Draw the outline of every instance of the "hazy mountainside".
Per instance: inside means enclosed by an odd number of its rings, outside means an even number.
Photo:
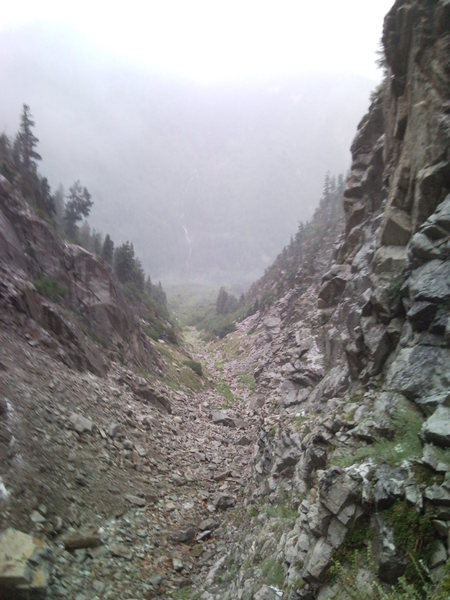
[[[371,600],[448,599],[450,592],[449,530],[450,477],[450,309],[450,120],[450,4],[445,1],[397,0],[385,20],[383,37],[388,73],[361,123],[352,146],[353,167],[345,188],[345,235],[336,249],[328,272],[304,280],[301,260],[295,285],[269,309],[241,324],[252,340],[251,352],[263,425],[254,452],[253,472],[242,507],[229,518],[229,535],[210,574],[198,581],[202,599],[332,599],[367,598]],[[316,249],[326,263],[328,247]]]
[[[29,28],[21,36],[3,33],[0,46],[3,58],[0,83],[7,92],[0,101],[3,118],[0,126],[10,132],[16,128],[17,107],[25,100],[34,108],[45,169],[54,188],[60,181],[67,187],[74,177],[81,179],[96,198],[91,220],[96,227],[109,231],[118,242],[133,239],[146,268],[158,278],[207,278],[219,284],[242,280],[250,284],[275,257],[300,221],[309,217],[321,192],[320,185],[325,171],[341,172],[348,168],[348,149],[359,114],[363,112],[373,82],[345,76],[329,75],[304,75],[296,81],[280,81],[245,84],[205,86],[173,80],[110,63],[106,59],[77,56],[79,41],[63,34],[56,39],[44,31]],[[38,89],[31,83],[37,79],[43,83]]]
[[[292,289],[296,282],[304,286],[308,284],[311,279],[323,273],[329,265],[335,245],[344,227],[343,199],[344,185],[343,177],[339,176],[337,180],[327,175],[324,186],[324,190],[318,206],[310,220],[305,223],[300,223],[296,233],[260,279],[251,286],[245,297],[246,306],[251,307],[254,313],[258,308],[264,309]]]
[[[87,241],[98,241],[98,247],[93,254],[76,243],[83,237],[77,223],[88,215],[92,202],[89,192],[76,181],[66,199],[51,192],[47,179],[39,173],[36,162],[42,159],[37,151],[38,141],[33,132],[34,124],[28,106],[24,105],[20,129],[12,142],[4,134],[0,140],[0,267],[2,274],[0,299],[3,309],[9,316],[7,322],[30,327],[30,339],[37,344],[43,342],[68,365],[103,374],[110,359],[125,361],[151,369],[157,367],[157,355],[149,338],[166,337],[174,342],[175,336],[168,315],[162,286],[154,286],[145,275],[129,241],[116,249],[108,235],[102,248],[101,234],[90,236],[88,227]]]

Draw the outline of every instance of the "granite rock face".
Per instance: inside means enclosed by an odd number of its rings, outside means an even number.
[[[295,286],[259,318],[279,322],[279,332],[266,339],[257,375],[262,394],[274,417],[261,432],[255,457],[253,479],[248,488],[248,507],[255,513],[255,505],[266,518],[255,516],[229,553],[235,562],[246,559],[246,569],[238,569],[227,589],[211,590],[201,598],[251,599],[261,585],[261,563],[263,575],[276,567],[285,599],[344,598],[341,585],[324,582],[335,558],[341,559],[350,548],[371,552],[376,569],[361,566],[355,578],[355,597],[363,597],[375,580],[393,585],[408,567],[408,559],[398,544],[394,515],[407,511],[411,522],[419,522],[423,515],[437,523],[435,558],[429,564],[432,580],[438,581],[448,557],[448,507],[450,351],[450,219],[450,4],[446,1],[397,0],[385,19],[383,37],[387,73],[357,131],[352,147],[352,166],[344,194],[345,235],[337,241],[333,257],[323,253],[324,270],[307,274],[300,263]],[[426,482],[414,476],[419,469],[426,469]]]

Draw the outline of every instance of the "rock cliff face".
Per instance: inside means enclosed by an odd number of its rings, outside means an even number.
[[[449,594],[450,415],[450,3],[446,1],[397,0],[385,20],[383,39],[388,72],[358,130],[352,149],[352,167],[344,195],[345,232],[329,271],[319,280],[299,283],[254,324],[256,346],[260,347],[257,369],[261,402],[273,413],[265,422],[254,456],[254,470],[241,525],[241,539],[228,550],[228,569],[215,570],[226,583],[211,585],[201,598],[249,599],[382,597],[379,586],[392,585],[403,576],[401,598],[416,598],[413,586],[440,599]],[[351,560],[356,550],[359,560]]]
[[[109,267],[79,246],[64,242],[51,226],[33,213],[7,180],[0,178],[0,304],[5,318],[16,322],[19,328],[26,326],[34,343],[43,343],[68,365],[82,370],[87,369],[100,375],[105,372],[109,357],[150,367],[156,367],[157,357],[122,291],[112,276]]]

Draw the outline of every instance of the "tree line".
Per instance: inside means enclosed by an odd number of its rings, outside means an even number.
[[[66,193],[62,185],[53,193],[47,179],[39,173],[38,163],[42,158],[37,149],[39,141],[34,132],[35,122],[28,104],[23,104],[19,128],[12,140],[4,133],[0,135],[0,173],[17,186],[26,202],[42,217],[50,223],[71,242],[79,244],[102,259],[108,264],[124,287],[126,292],[136,300],[143,300],[147,298],[157,305],[162,315],[167,318],[168,314],[166,296],[161,284],[154,285],[149,276],[145,274],[141,261],[135,254],[133,245],[129,240],[116,247],[109,234],[104,237],[101,233],[91,228],[86,220],[93,205],[92,197],[88,189],[77,179]]]

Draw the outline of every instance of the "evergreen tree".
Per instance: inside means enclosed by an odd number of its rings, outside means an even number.
[[[69,190],[68,201],[66,204],[64,217],[65,225],[65,231],[71,238],[75,240],[77,236],[77,222],[83,218],[81,217],[87,217],[93,204],[91,196],[86,187],[82,187],[78,179]]]
[[[103,243],[102,236],[101,232],[97,232],[94,228],[92,235],[92,252],[98,256],[102,255],[101,254]]]
[[[218,296],[216,302],[216,313],[219,314],[225,314],[228,300],[228,294],[225,289],[224,287],[221,287],[219,291]]]
[[[114,251],[114,243],[108,233],[105,238],[101,252],[101,256],[105,262],[111,266],[113,261]]]
[[[133,267],[132,276],[132,280],[135,285],[140,292],[144,291],[145,274],[143,269],[142,264],[139,258],[135,257]]]
[[[118,247],[116,249],[114,253],[114,272],[121,283],[128,283],[133,280],[134,262],[134,247],[128,240],[125,243]]]
[[[91,236],[91,232],[89,224],[86,219],[81,225],[78,230],[78,241],[80,245],[88,251],[92,251]]]
[[[150,276],[147,275],[144,286],[144,290],[146,294],[150,297],[152,296],[152,288],[154,287],[151,281],[151,280]]]
[[[37,173],[36,161],[41,160],[41,156],[36,151],[36,147],[39,141],[32,131],[35,123],[30,112],[30,107],[24,103],[19,130],[16,137],[14,151],[16,161],[20,171],[22,182],[22,194],[33,196],[33,192],[36,192],[35,185],[36,185]]]
[[[47,178],[45,177],[42,178],[38,177],[39,186],[37,187],[35,195],[35,199],[36,207],[45,213],[50,216],[54,216],[56,210],[53,196],[51,194],[51,190]]]
[[[14,175],[14,164],[13,151],[11,143],[7,135],[2,133],[0,136],[0,171],[7,179],[12,180]]]
[[[63,223],[65,210],[64,197],[64,187],[60,183],[57,189],[53,196],[53,201],[55,208],[55,217],[58,224],[62,225]]]

